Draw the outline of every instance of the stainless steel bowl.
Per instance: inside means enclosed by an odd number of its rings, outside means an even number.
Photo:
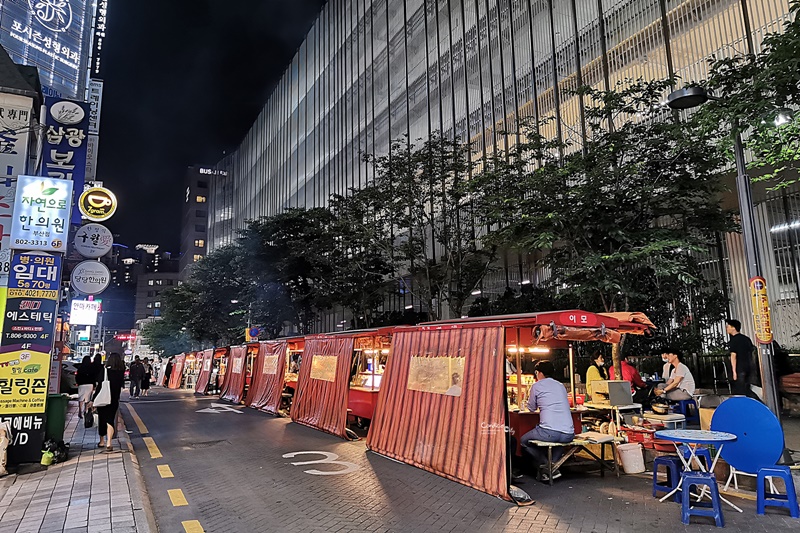
[[[654,413],[664,415],[669,413],[669,406],[665,404],[652,404],[652,409]]]

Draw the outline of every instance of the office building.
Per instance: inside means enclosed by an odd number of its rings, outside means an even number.
[[[324,206],[329,196],[369,182],[372,170],[362,160],[361,153],[385,154],[392,139],[425,139],[435,132],[469,141],[477,158],[504,150],[514,143],[513,132],[521,118],[551,119],[542,131],[547,136],[568,141],[578,150],[587,135],[582,98],[572,91],[583,84],[606,89],[636,78],[659,79],[676,76],[685,83],[706,78],[710,58],[758,52],[766,33],[780,31],[790,12],[788,0],[329,0],[252,127],[236,151],[221,161],[217,168],[228,173],[226,179],[212,183],[208,242],[212,250],[233,240],[246,221],[290,207]],[[757,191],[758,215],[765,236],[763,252],[777,337],[786,339],[800,328],[800,285],[798,251],[779,224],[793,221],[779,200]],[[734,316],[749,317],[749,300],[740,234],[721,235],[721,246],[713,252],[722,268],[708,275],[728,280]],[[487,280],[486,292],[500,292],[509,281],[519,283],[522,269],[511,265],[503,275]],[[800,193],[790,189],[790,205],[800,202]]]
[[[207,167],[193,166],[188,169],[186,174],[182,213],[180,256],[180,271],[182,280],[186,280],[190,274],[191,266],[206,255],[208,245],[207,240],[208,231],[210,182],[219,177],[221,171]]]

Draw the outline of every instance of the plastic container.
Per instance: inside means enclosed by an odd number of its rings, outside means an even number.
[[[66,421],[66,416],[69,398],[68,394],[51,394],[47,396],[46,409],[46,432],[45,430],[46,439],[52,439],[58,441],[63,440]]]
[[[633,474],[645,472],[645,464],[641,445],[637,443],[629,443],[617,446],[618,452],[619,450],[620,461],[626,474]]]
[[[623,428],[622,431],[626,433],[627,439],[629,443],[640,443],[645,448],[653,449],[654,445],[653,443],[655,439],[654,435],[656,430],[628,428]]]

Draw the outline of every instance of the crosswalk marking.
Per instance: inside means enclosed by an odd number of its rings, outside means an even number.
[[[173,506],[177,507],[178,506],[188,506],[188,502],[185,497],[181,489],[171,489],[167,491]]]

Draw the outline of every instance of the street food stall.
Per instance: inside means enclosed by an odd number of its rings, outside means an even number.
[[[347,429],[348,412],[362,420],[371,420],[379,389],[381,373],[379,366],[381,351],[389,349],[391,328],[351,331],[306,337],[302,363],[299,369],[297,389],[291,410],[292,420],[344,438],[355,438]]]
[[[195,393],[198,394],[205,395],[208,389],[214,355],[214,349],[209,349],[202,352],[198,352],[198,363],[199,371],[197,380],[195,386]]]
[[[362,336],[356,336],[348,397],[348,408],[349,414],[359,427],[365,427],[372,418],[377,400],[384,369],[390,353],[391,343],[391,336],[388,330],[384,329],[367,332]]]
[[[242,397],[245,404],[252,385],[253,377],[255,366],[255,362],[259,352],[260,346],[260,342],[251,342],[247,344],[247,348],[245,376],[244,391]]]
[[[246,344],[241,346],[234,346],[230,348],[229,363],[225,373],[220,392],[220,399],[230,401],[236,404],[240,403],[244,394],[246,370],[245,366],[248,353],[248,348]]]
[[[251,391],[247,396],[246,404],[250,407],[263,410],[275,415],[279,414],[284,398],[290,396],[287,390],[291,378],[292,391],[296,390],[297,374],[288,372],[290,359],[302,353],[304,342],[304,337],[295,337],[293,338],[278,339],[260,343],[257,357],[254,363],[254,372]]]
[[[186,354],[182,353],[175,356],[168,386],[171,389],[180,389],[182,384]]]
[[[530,390],[533,359],[552,358],[556,349],[566,352],[567,366],[572,366],[572,342],[581,341],[620,342],[620,332],[630,333],[647,330],[645,324],[621,323],[617,318],[580,311],[555,312],[475,318],[394,328],[392,354],[387,364],[374,416],[367,439],[367,447],[374,452],[415,466],[510,501],[530,501],[529,497],[515,488],[512,498],[510,479],[509,437],[511,432],[518,438],[537,423],[538,415],[523,413]],[[516,359],[516,378],[507,377],[505,370],[507,353]],[[522,347],[531,360],[520,357]],[[575,432],[581,432],[579,417]]]

